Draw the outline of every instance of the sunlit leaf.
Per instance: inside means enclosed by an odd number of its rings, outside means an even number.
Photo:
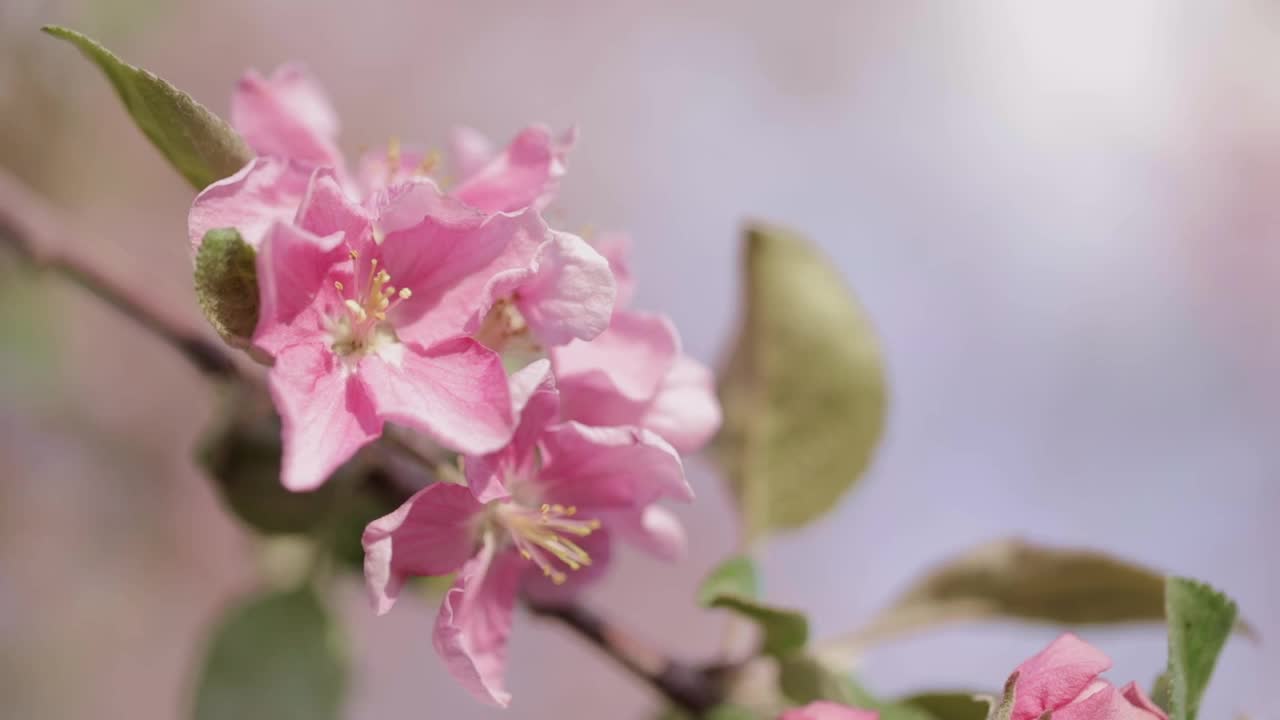
[[[336,638],[332,620],[311,590],[296,590],[255,597],[230,611],[216,626],[202,667],[195,702],[194,720],[242,720],[246,718],[269,718],[273,720],[336,720],[340,717],[346,686],[347,662]]]
[[[726,472],[749,539],[771,531],[802,526],[830,510],[867,469],[881,436],[886,412],[886,386],[877,338],[833,265],[802,237],[779,228],[757,225],[747,229],[744,247],[744,318],[734,350],[718,384],[726,419],[714,449]]]
[[[1170,577],[1167,582],[1165,596],[1169,638],[1168,697],[1171,720],[1196,720],[1202,695],[1207,687],[1219,655],[1236,623],[1237,607],[1232,600],[1207,585],[1184,578]]]
[[[1068,624],[1113,623],[1160,620],[1164,614],[1164,578],[1159,572],[1094,551],[1044,547],[1013,538],[987,543],[946,562],[920,579],[864,628],[841,641],[853,650],[944,623],[1005,618]]]
[[[64,27],[46,26],[44,32],[73,44],[106,75],[135,123],[155,146],[192,185],[199,189],[237,172],[253,157],[242,139],[227,123],[188,95],[150,72],[128,64],[87,36]]]

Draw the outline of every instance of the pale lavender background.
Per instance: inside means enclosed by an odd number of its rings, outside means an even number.
[[[132,127],[99,76],[69,50],[33,32],[44,21],[80,26],[221,110],[240,70],[304,58],[327,84],[343,116],[346,147],[379,146],[392,134],[440,143],[456,121],[506,137],[531,119],[584,128],[556,217],[567,227],[628,228],[635,234],[641,304],[673,315],[693,355],[715,361],[735,322],[735,231],[748,215],[789,223],[817,238],[865,302],[883,337],[893,387],[889,433],[876,466],[857,492],[821,523],[774,541],[762,557],[769,597],[810,608],[819,637],[853,628],[931,563],[984,539],[1015,533],[1054,543],[1095,546],[1228,588],[1270,641],[1261,648],[1237,640],[1228,647],[1206,702],[1205,718],[1280,719],[1280,620],[1275,525],[1280,496],[1280,6],[1259,2],[697,3],[521,3],[187,2],[44,3],[9,0],[0,7],[0,160],[44,188],[78,220],[103,263],[192,315],[183,221],[190,194]],[[249,539],[222,512],[187,457],[214,395],[188,367],[119,317],[52,280],[34,290],[5,272],[0,356],[0,716],[19,718],[172,718],[185,708],[188,663],[208,618],[252,582]],[[714,652],[722,625],[689,603],[697,579],[731,548],[732,522],[714,476],[692,462],[700,503],[686,511],[693,557],[674,570],[629,554],[591,602],[690,658]],[[428,643],[434,607],[406,604],[384,619],[371,618],[353,584],[346,596],[361,670],[350,717],[502,717],[472,702],[442,674]],[[569,635],[520,618],[509,669],[515,717],[643,717],[655,700]],[[888,646],[869,657],[865,681],[886,693],[937,685],[989,689],[1057,631],[990,625],[952,630]],[[1117,660],[1112,678],[1148,682],[1164,659],[1162,634],[1144,628],[1085,633]]]

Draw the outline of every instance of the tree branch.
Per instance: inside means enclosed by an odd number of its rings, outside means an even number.
[[[723,701],[723,692],[717,676],[722,668],[697,666],[675,660],[649,646],[636,637],[613,625],[585,607],[575,604],[560,605],[540,603],[526,599],[526,605],[535,615],[559,621],[603,651],[629,671],[661,693],[668,701],[686,711],[694,717],[701,717]]]
[[[221,379],[240,377],[240,369],[223,346],[137,293],[134,289],[104,273],[75,250],[82,245],[57,218],[47,201],[39,197],[9,173],[0,169],[0,240],[10,245],[26,260],[38,268],[56,272],[76,282],[176,349],[204,374]]]

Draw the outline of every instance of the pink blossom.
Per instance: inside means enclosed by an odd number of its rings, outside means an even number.
[[[780,716],[778,720],[878,720],[878,712],[858,709],[827,701],[817,701],[805,706],[788,710]]]
[[[1061,636],[1042,651],[1020,665],[1016,670],[1015,695],[1012,720],[1035,720],[1050,712],[1055,720],[1167,720],[1166,714],[1147,698],[1134,682],[1119,689],[1098,676],[1111,667],[1111,660],[1098,650],[1068,632]]]
[[[472,454],[496,449],[509,441],[516,420],[500,357],[469,335],[493,305],[505,302],[528,315],[530,326],[547,338],[589,337],[603,327],[614,291],[603,260],[578,239],[550,231],[535,212],[484,214],[442,194],[430,181],[410,182],[389,189],[371,210],[347,198],[333,170],[315,169],[290,223],[282,221],[301,168],[293,162],[260,157],[242,172],[205,190],[195,201],[191,223],[238,224],[251,230],[268,223],[266,232],[245,236],[259,251],[260,318],[252,343],[275,360],[268,380],[284,425],[285,461],[282,480],[290,489],[312,489],[358,449],[379,435],[386,420],[426,433],[447,447]]]
[[[338,145],[339,120],[321,85],[299,64],[285,64],[266,77],[251,69],[240,81],[231,100],[231,123],[259,156],[289,160],[307,170],[319,167],[331,168],[349,194],[367,201],[383,190],[412,179],[430,177],[437,169],[437,154],[414,147],[403,147],[393,138],[385,152],[368,152],[359,159],[353,176],[349,172]],[[574,143],[577,131],[571,129],[557,137],[540,124],[521,130],[505,149],[498,151],[475,131],[460,131],[453,141],[459,176],[451,195],[474,209],[489,212],[515,212],[531,206],[540,211],[550,202],[565,171],[565,157]]]
[[[236,174],[206,188],[195,200],[189,218],[189,238],[194,252],[210,228],[236,227],[249,244],[258,247],[272,223],[293,221],[316,168],[327,168],[346,205],[356,205],[369,217],[386,222],[385,214],[415,213],[414,203],[404,203],[403,195],[440,195],[420,152],[402,151],[395,142],[386,154],[365,156],[354,179],[349,178],[336,143],[338,119],[319,84],[299,65],[285,65],[266,78],[251,70],[241,81],[232,100],[232,121],[259,156]],[[463,315],[436,312],[425,321],[437,326],[434,339],[463,331],[495,350],[528,350],[537,355],[547,347],[597,335],[607,327],[613,303],[613,283],[608,261],[580,238],[542,227],[538,244],[516,243],[501,265],[476,267],[464,282],[467,297],[483,301],[465,307]],[[475,218],[498,213],[532,218],[548,199],[564,169],[563,158],[572,143],[573,131],[557,139],[539,125],[523,131],[503,153],[485,149],[483,159],[475,156],[470,178],[449,195],[453,202],[428,198],[436,211]]]
[[[664,316],[622,309],[634,292],[634,282],[626,262],[627,237],[611,233],[596,240],[596,246],[608,260],[618,288],[618,299],[608,329],[593,339],[572,342],[549,351],[562,396],[564,416],[591,425],[636,425],[656,432],[683,453],[698,451],[714,434],[722,421],[720,405],[715,395],[714,376],[708,368],[682,352],[680,338],[672,322]]]
[[[535,125],[522,130],[501,153],[479,132],[469,128],[456,128],[451,143],[452,162],[459,184],[451,191],[454,195],[471,206],[490,211],[509,211],[530,206],[543,209],[550,203],[566,170],[565,158],[576,142],[577,129],[572,127],[557,136],[544,126]]]
[[[453,676],[480,700],[504,706],[511,700],[503,685],[507,644],[516,596],[520,591],[551,601],[599,575],[608,563],[611,536],[621,536],[666,556],[683,548],[683,535],[677,522],[645,521],[660,499],[692,500],[677,452],[655,434],[634,428],[592,428],[573,422],[558,422],[558,400],[543,360],[512,377],[516,395],[536,382],[511,443],[493,454],[465,458],[465,473],[470,487],[438,483],[423,489],[393,513],[370,524],[363,535],[366,581],[377,612],[388,612],[408,576],[458,573],[457,581],[441,603],[433,643]]]
[[[341,170],[343,162],[341,153],[337,146],[339,123],[337,114],[319,83],[299,64],[285,64],[266,77],[254,70],[248,71],[239,82],[231,102],[231,123],[257,155],[291,159],[312,167],[328,167]]]

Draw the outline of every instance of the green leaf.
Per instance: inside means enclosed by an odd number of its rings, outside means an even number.
[[[362,570],[364,552],[359,538],[368,522],[394,511],[406,494],[390,484],[390,479],[354,464],[340,469],[336,475],[317,489],[302,493],[285,489],[280,480],[282,454],[280,421],[267,398],[249,388],[229,387],[221,399],[219,414],[203,439],[196,456],[217,489],[227,509],[247,525],[264,535],[305,534],[319,540],[343,568]]]
[[[1010,675],[1005,684],[1002,695],[998,703],[992,703],[989,716],[990,720],[1011,720],[1016,702],[1016,686],[1020,673],[1016,671]]]
[[[711,709],[702,716],[703,720],[774,720],[774,718],[761,715],[741,706],[730,704],[722,704]],[[694,720],[687,712],[677,707],[667,707],[654,716],[654,720]]]
[[[928,692],[917,694],[897,700],[892,704],[906,706],[923,711],[937,720],[986,720],[992,703],[979,697],[977,693],[967,692]]]
[[[820,700],[830,701],[857,708],[877,711],[881,720],[949,720],[948,718],[936,717],[926,709],[906,703],[881,701],[855,681],[851,676],[828,666],[814,657],[805,655],[795,655],[781,661],[779,667],[779,684],[783,693],[792,701],[801,705]]]
[[[742,707],[728,704],[724,704],[716,707],[707,712],[705,716],[706,720],[762,720],[759,716],[747,709]]]
[[[868,467],[883,431],[886,408],[885,378],[878,344],[868,320],[849,293],[835,268],[813,245],[794,233],[758,224],[747,229],[744,250],[745,311],[742,326],[730,360],[719,381],[719,392],[725,411],[725,424],[715,443],[715,453],[724,468],[741,513],[747,538],[756,538],[772,531],[803,526],[831,509]]]
[[[745,598],[756,599],[759,595],[759,584],[756,570],[751,558],[744,556],[735,556],[725,561],[712,572],[701,585],[698,596],[700,604],[705,607],[711,607],[718,596],[725,595],[737,595]]]
[[[259,293],[256,274],[256,253],[235,228],[209,230],[204,236],[195,260],[194,285],[198,303],[206,318],[224,340],[238,347],[247,347],[257,324],[259,312]]]
[[[240,170],[253,156],[241,137],[223,120],[186,94],[150,72],[128,64],[93,40],[78,32],[60,26],[45,26],[42,31],[73,44],[105,74],[138,127],[180,173],[199,190]]]
[[[1166,582],[1165,598],[1169,637],[1168,692],[1171,720],[1195,720],[1203,693],[1208,684],[1218,657],[1235,625],[1237,616],[1237,606],[1232,600],[1207,585],[1186,578],[1170,577]]]
[[[1150,695],[1151,700],[1158,706],[1168,714],[1170,711],[1172,699],[1172,681],[1170,672],[1166,670],[1158,675],[1153,685]]]
[[[780,663],[778,680],[782,691],[790,700],[800,704],[806,704],[819,700],[825,700],[855,706],[860,701],[865,702],[870,698],[847,675],[829,668],[815,658],[805,655],[799,655],[785,659]]]
[[[1113,623],[1160,620],[1164,613],[1164,576],[1152,570],[1095,551],[1049,548],[1013,538],[984,544],[943,564],[918,581],[864,628],[837,642],[853,654],[868,646],[929,627],[952,622],[1004,618],[1070,624]]]
[[[195,702],[194,720],[240,720],[244,718],[270,718],[274,720],[336,720],[340,717],[346,686],[347,662],[335,637],[334,625],[316,596],[307,589],[258,596],[231,610],[216,627],[202,667]]]
[[[206,435],[197,454],[199,461],[212,479],[227,507],[244,522],[260,532],[268,534],[314,533],[330,518],[337,495],[338,483],[330,482],[311,492],[299,493],[286,490],[280,482],[282,448],[280,423],[272,408],[259,396],[234,387],[222,399],[220,415]]]
[[[728,609],[755,622],[763,632],[762,649],[764,653],[780,657],[801,649],[806,645],[808,637],[808,622],[804,615],[796,611],[769,606],[754,600],[734,595],[719,595],[710,602],[711,607]]]
[[[758,581],[754,565],[748,557],[735,557],[727,561],[713,571],[699,590],[699,601],[704,607],[728,609],[755,622],[763,632],[762,651],[771,655],[782,656],[803,648],[808,640],[808,622],[804,615],[796,611],[771,606],[758,601]]]

